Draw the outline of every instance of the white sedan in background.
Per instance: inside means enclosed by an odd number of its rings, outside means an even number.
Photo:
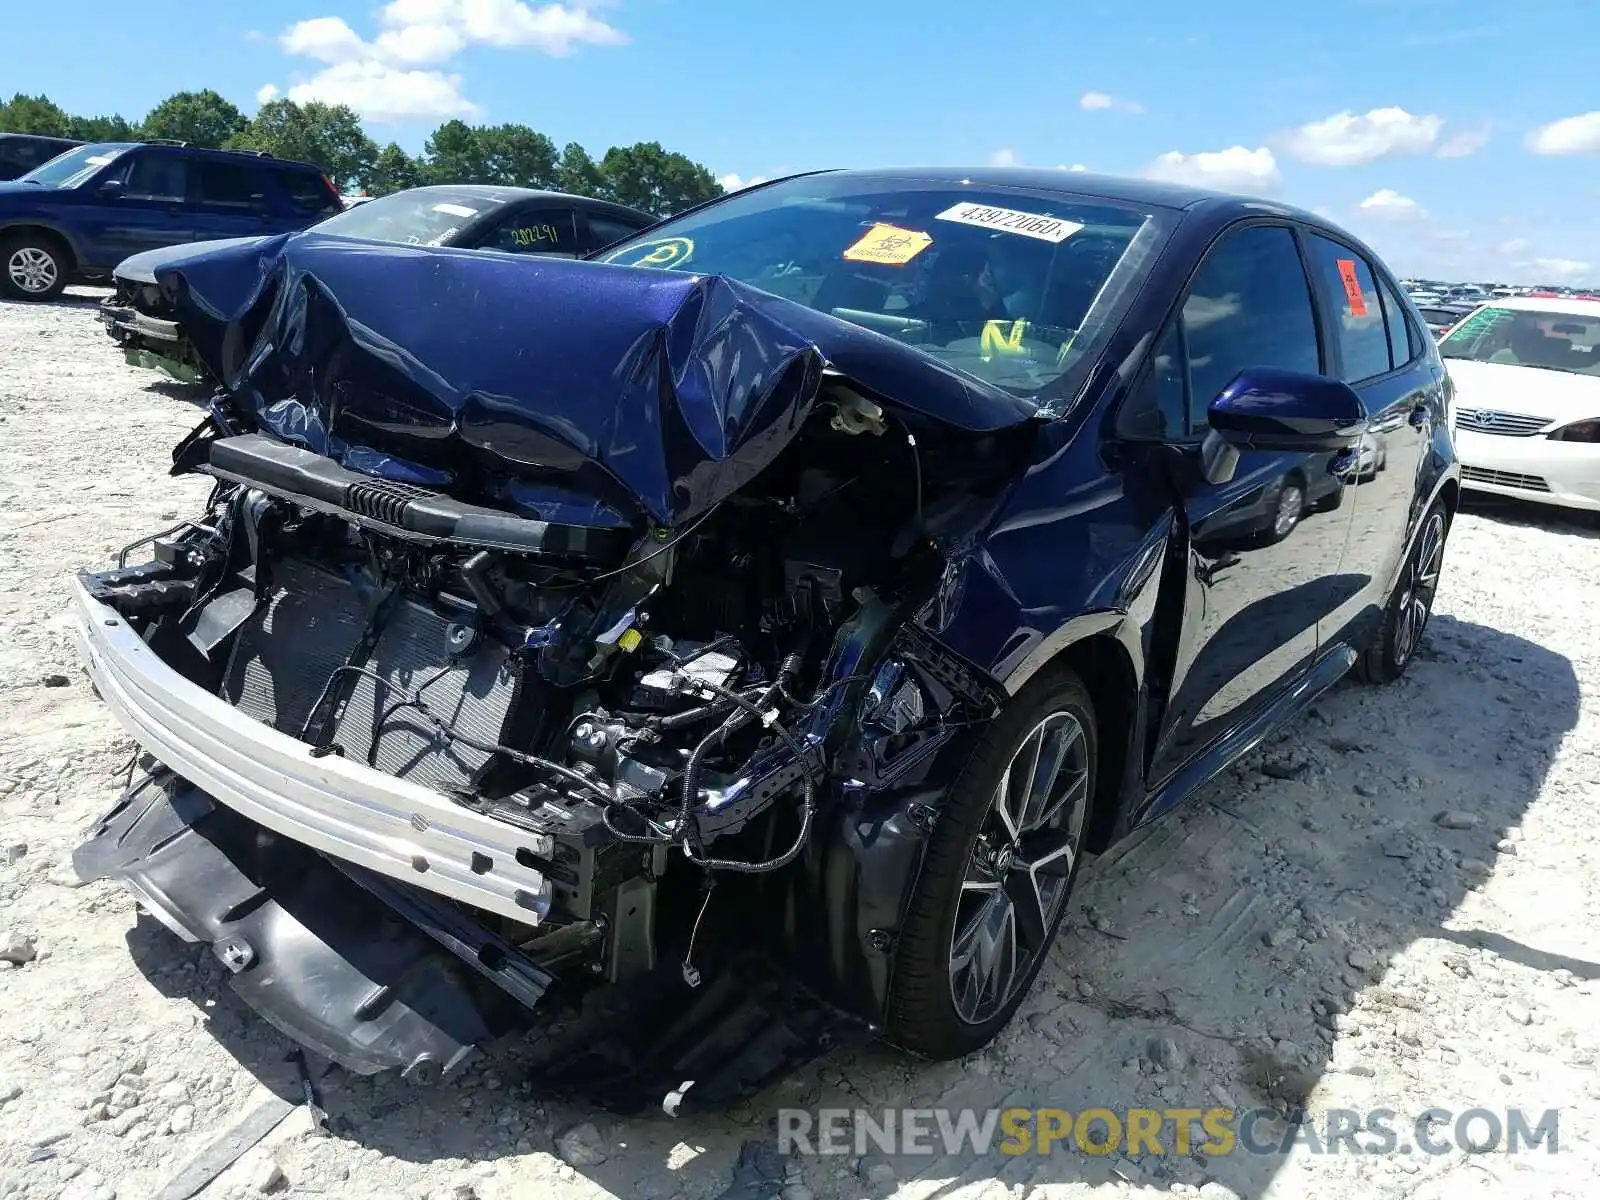
[[[1439,344],[1456,389],[1450,417],[1465,488],[1600,513],[1600,300],[1509,298],[1485,304],[1460,321]]]

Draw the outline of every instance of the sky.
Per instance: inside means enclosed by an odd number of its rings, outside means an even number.
[[[71,46],[70,54],[6,55],[0,90],[47,94],[70,112],[138,117],[172,90],[213,87],[248,112],[273,96],[347,103],[363,114],[370,135],[417,151],[439,121],[519,122],[601,154],[607,146],[654,140],[706,164],[729,186],[799,170],[827,167],[1017,164],[1169,178],[1279,199],[1324,214],[1367,240],[1398,273],[1454,280],[1600,284],[1600,3],[1595,0],[1141,0],[1079,0],[975,6],[968,0],[266,0],[220,5],[213,0],[65,1],[0,0],[0,22],[11,45]]]

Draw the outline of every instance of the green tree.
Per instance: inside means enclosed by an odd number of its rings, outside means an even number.
[[[470,126],[459,120],[450,120],[437,127],[425,144],[426,173],[429,183],[474,183],[546,188],[556,186],[559,174],[559,157],[552,139],[524,125]]]
[[[678,153],[665,151],[659,143],[651,142],[625,147],[612,147],[599,164],[609,186],[610,199],[661,216],[669,215],[723,194],[723,189],[707,168]]]
[[[566,145],[561,152],[558,166],[556,187],[563,192],[605,199],[611,198],[609,184],[600,167],[581,144],[574,142]]]
[[[484,148],[474,128],[457,118],[439,125],[424,143],[427,182],[435,184],[483,182],[488,169]]]
[[[380,196],[420,185],[423,181],[425,168],[421,161],[409,155],[393,141],[379,152],[370,171],[362,182],[369,195]]]
[[[85,117],[69,116],[68,136],[88,142],[108,142],[137,140],[141,135],[141,131],[119,115]]]
[[[480,182],[535,188],[550,188],[556,185],[558,178],[558,154],[553,141],[547,136],[521,124],[503,124],[498,126],[478,128],[475,132],[483,148],[488,177]]]
[[[42,94],[32,97],[17,92],[9,102],[0,103],[0,132],[16,132],[61,137],[69,137],[70,117],[61,108]]]
[[[177,93],[160,102],[146,117],[143,123],[143,133],[147,138],[177,140],[204,147],[219,148],[244,131],[250,122],[239,109],[214,90],[205,89],[200,91],[185,91]]]
[[[370,176],[378,157],[378,149],[362,129],[358,115],[348,106],[309,102],[301,106],[284,98],[263,104],[241,133],[228,140],[229,147],[261,150],[280,158],[310,162],[322,168],[337,187],[346,188]]]

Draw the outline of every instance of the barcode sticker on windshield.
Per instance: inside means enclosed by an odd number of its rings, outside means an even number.
[[[1054,243],[1065,241],[1083,228],[1083,224],[1056,217],[969,202],[963,202],[937,214],[937,219],[1008,232]]]
[[[478,210],[465,206],[448,203],[440,203],[433,206],[433,211],[461,218],[470,218],[476,216]]]

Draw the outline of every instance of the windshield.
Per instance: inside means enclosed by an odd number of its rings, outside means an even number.
[[[1531,367],[1600,376],[1600,316],[1505,308],[1491,305],[1478,309],[1462,321],[1440,344],[1440,352],[1446,358]]]
[[[1074,197],[896,180],[865,181],[824,175],[802,177],[740,194],[659,226],[598,256],[598,262],[724,275],[915,347],[990,384],[1027,396],[1069,399],[1079,365],[1091,363],[1155,247],[1154,222],[1146,212]]]
[[[103,143],[78,147],[59,155],[20,177],[19,181],[54,188],[70,188],[80,185],[131,147],[133,143]]]
[[[318,233],[380,241],[432,246],[444,245],[464,224],[497,205],[491,197],[448,187],[429,187],[407,190],[367,201],[318,223],[315,228]]]

